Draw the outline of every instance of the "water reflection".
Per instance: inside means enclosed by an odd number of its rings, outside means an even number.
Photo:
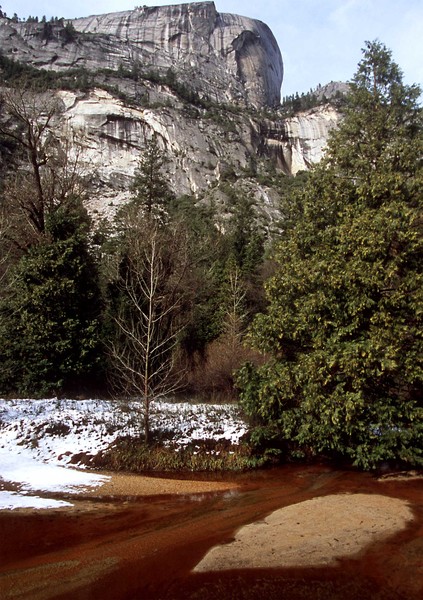
[[[0,514],[0,595],[1,599],[50,598],[81,600],[99,598],[103,600],[213,600],[258,600],[297,600],[418,600],[423,596],[423,577],[421,561],[423,554],[422,479],[378,479],[371,475],[316,465],[308,467],[289,466],[284,468],[231,477],[236,489],[223,492],[175,496],[108,498],[101,502],[86,497],[83,509],[46,515],[31,513],[20,515]],[[194,573],[193,569],[212,547],[232,540],[241,527],[265,518],[275,510],[316,498],[346,493],[378,495],[406,500],[413,510],[414,522],[399,533],[371,544],[359,555],[338,561],[336,566],[321,568],[298,567],[267,569],[241,569],[218,573]]]

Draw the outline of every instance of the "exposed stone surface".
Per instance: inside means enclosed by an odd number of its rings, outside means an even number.
[[[155,134],[168,159],[167,168],[171,185],[176,195],[189,194],[200,200],[205,197],[218,206],[225,203],[225,182],[229,181],[240,193],[253,195],[265,216],[271,219],[277,203],[277,193],[263,182],[274,168],[290,175],[307,168],[321,159],[330,129],[339,121],[340,115],[332,106],[324,105],[284,119],[276,109],[279,102],[283,68],[279,48],[269,28],[262,22],[237,15],[218,13],[212,1],[161,7],[139,7],[133,10],[72,20],[74,30],[70,39],[66,36],[65,23],[15,23],[8,19],[0,19],[0,46],[4,55],[40,68],[68,75],[70,68],[85,67],[84,76],[91,79],[86,86],[76,82],[77,91],[58,91],[64,106],[61,136],[73,139],[84,172],[91,177],[94,187],[89,206],[93,213],[110,216],[118,206],[129,198],[129,188],[134,172],[147,141]],[[181,92],[181,85],[209,102],[201,104],[189,101]],[[344,84],[332,83],[319,90],[326,97],[336,94]],[[267,175],[258,181],[256,174]],[[75,81],[82,73],[75,72]]]
[[[270,153],[274,155],[280,168],[288,173],[295,174],[299,171],[308,169],[314,164],[320,161],[324,152],[330,131],[339,123],[340,113],[332,106],[327,104],[303,112],[279,122],[269,122],[265,142]]]
[[[332,81],[327,84],[323,85],[319,85],[313,92],[319,101],[327,100],[346,95],[349,91],[350,87],[348,83],[340,81]]]
[[[259,184],[254,177],[247,177],[252,164],[258,164],[268,156],[278,168],[289,174],[309,167],[320,160],[330,130],[339,121],[339,114],[329,106],[313,109],[286,120],[264,122],[244,114],[221,115],[214,119],[203,111],[191,114],[176,106],[154,108],[129,106],[105,90],[96,89],[88,94],[65,91],[59,93],[64,103],[63,135],[68,137],[71,130],[78,148],[82,149],[80,157],[86,173],[90,173],[97,188],[90,203],[91,209],[101,214],[109,213],[129,198],[129,187],[143,149],[154,132],[168,158],[167,171],[176,195],[188,194],[200,197],[206,193],[218,204],[221,199],[215,185],[220,181],[229,179],[244,192],[254,194],[264,213],[270,217],[274,212],[274,193],[264,185]]]
[[[164,74],[171,67],[180,79],[196,87],[199,92],[217,102],[246,102],[255,107],[279,105],[283,73],[283,66],[279,47],[269,27],[260,21],[241,16],[217,12],[213,1],[158,7],[138,7],[134,10],[76,19],[72,21],[74,28],[83,34],[66,43],[61,27],[55,25],[47,40],[41,23],[14,23],[7,19],[0,19],[0,39],[2,51],[7,55],[45,69],[60,70],[82,65],[90,69],[106,68],[115,69],[121,67],[132,69],[136,63],[142,70],[155,69]]]
[[[69,137],[71,131],[80,153],[80,158],[86,173],[91,175],[98,189],[91,207],[101,213],[112,204],[116,206],[128,199],[131,180],[143,149],[154,132],[159,143],[169,160],[167,168],[172,186],[177,195],[188,194],[199,195],[210,188],[230,171],[240,172],[248,166],[250,157],[255,156],[260,141],[258,124],[245,116],[232,115],[232,120],[220,123],[200,113],[190,116],[171,106],[156,109],[127,106],[108,92],[100,89],[96,89],[88,94],[83,94],[66,91],[58,92],[65,105],[62,135]]]

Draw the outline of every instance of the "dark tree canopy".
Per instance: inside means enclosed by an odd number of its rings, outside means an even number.
[[[132,203],[143,209],[147,214],[156,213],[168,208],[170,201],[173,196],[167,179],[163,173],[162,170],[166,162],[166,157],[164,153],[160,148],[156,134],[147,144],[140,159],[138,167],[135,172],[135,176],[132,186]]]
[[[54,392],[58,393],[75,385],[76,380],[82,383],[92,376],[98,365],[99,355],[99,321],[101,304],[96,264],[90,252],[88,237],[89,225],[88,216],[77,199],[48,216],[46,223],[46,233],[40,242],[32,246],[13,268],[7,292],[0,307],[0,358],[3,370],[0,379],[0,388],[5,389],[14,389],[21,393],[41,394]]]

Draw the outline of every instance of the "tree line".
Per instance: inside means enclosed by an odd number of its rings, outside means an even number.
[[[224,349],[236,339],[242,355],[240,334],[261,298],[259,273],[264,251],[264,238],[256,219],[253,200],[237,198],[221,230],[216,227],[217,216],[211,208],[196,206],[193,198],[175,198],[164,172],[166,157],[157,135],[147,140],[134,176],[130,202],[119,210],[113,222],[93,224],[83,204],[92,193],[89,178],[82,168],[74,145],[58,136],[62,107],[52,95],[14,86],[2,92],[0,135],[0,166],[2,173],[0,227],[1,263],[0,319],[0,389],[2,394],[32,395],[98,393],[143,398],[145,405],[145,439],[149,438],[148,411],[151,399],[183,389],[194,392],[200,387],[203,395],[230,394],[232,385],[233,351],[217,365],[212,360],[214,342]],[[214,376],[204,377],[212,369]]]
[[[345,105],[345,94],[339,91],[327,98],[318,87],[315,91],[311,88],[309,92],[299,94],[298,91],[294,94],[283,97],[280,110],[285,117],[292,116],[299,112],[308,110],[324,104],[330,104],[340,109]]]
[[[10,21],[17,23],[21,21],[29,23],[40,23],[38,22],[44,23],[48,22],[56,24],[58,23],[63,25],[65,19],[62,17],[53,16],[48,20],[45,15],[40,19],[36,16],[29,15],[26,19],[24,18],[20,18],[15,12],[11,18],[10,16]],[[8,18],[6,12],[2,10],[2,6],[0,6],[0,18]]]
[[[403,84],[401,72],[382,43],[367,43],[350,89],[341,126],[332,134],[324,160],[300,181],[279,181],[281,224],[272,240],[266,240],[258,221],[253,199],[236,195],[225,218],[191,198],[175,198],[165,172],[166,155],[157,135],[146,141],[133,182],[130,203],[119,209],[113,222],[94,227],[83,205],[90,192],[88,176],[81,171],[77,157],[53,133],[61,111],[52,97],[16,87],[1,92],[0,167],[2,174],[0,229],[0,388],[3,394],[67,393],[91,389],[144,400],[144,439],[150,440],[148,411],[152,399],[184,389],[204,394],[238,390],[240,401],[251,421],[251,440],[258,450],[293,458],[323,455],[345,458],[367,469],[386,459],[420,465],[422,442],[422,111],[419,104],[420,88]]]

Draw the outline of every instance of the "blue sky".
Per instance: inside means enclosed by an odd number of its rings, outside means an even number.
[[[306,92],[310,89],[333,80],[350,80],[354,73],[365,41],[379,39],[393,52],[393,57],[404,72],[405,82],[423,84],[423,2],[419,0],[266,0],[262,3],[255,0],[215,0],[218,12],[230,12],[262,20],[270,26],[277,40],[282,53],[285,71],[282,95],[288,95],[297,92]],[[137,3],[132,0],[13,0],[0,0],[3,10],[11,17],[15,11],[21,19],[30,15],[71,18],[135,8]],[[139,4],[153,6],[179,3],[166,0],[139,0]]]

